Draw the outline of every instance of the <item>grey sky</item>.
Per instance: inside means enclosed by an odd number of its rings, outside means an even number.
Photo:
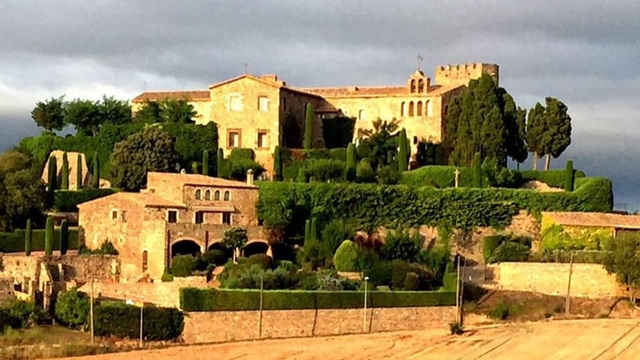
[[[370,0],[316,1],[128,0],[58,1],[5,0],[0,2],[0,118],[6,130],[1,136],[10,138],[33,130],[29,113],[35,102],[53,96],[98,98],[104,93],[123,98],[135,96],[146,88],[150,90],[197,89],[242,73],[247,62],[251,73],[275,73],[291,84],[299,86],[372,85],[402,84],[415,67],[418,51],[425,59],[423,66],[430,75],[435,66],[473,61],[499,63],[501,83],[522,106],[528,107],[547,96],[556,96],[567,104],[574,121],[575,140],[570,152],[578,155],[592,153],[640,152],[626,146],[637,140],[640,87],[640,2],[629,0],[603,1],[579,0],[496,1],[492,0],[426,1],[384,1]],[[616,141],[616,136],[624,136],[625,141]],[[607,138],[613,143],[596,141]]]

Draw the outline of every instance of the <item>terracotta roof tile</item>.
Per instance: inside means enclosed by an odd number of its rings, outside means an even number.
[[[543,212],[542,215],[549,218],[553,221],[560,225],[575,226],[600,227],[604,227],[624,229],[640,229],[640,215],[626,215],[610,213],[597,213],[575,212]]]
[[[318,95],[324,97],[368,97],[391,96],[413,96],[407,90],[406,86],[365,87],[355,87],[350,87],[318,88],[295,88],[298,90],[304,92]],[[459,84],[455,84],[453,85],[435,85],[430,87],[426,96],[438,96],[465,85]]]
[[[257,189],[257,186],[248,184],[244,182],[236,181],[196,174],[183,174],[173,173],[147,172],[147,180],[148,186],[152,186],[153,182],[163,180],[167,180],[186,185],[208,185],[224,187]]]
[[[174,201],[168,200],[158,195],[151,193],[118,192],[116,193],[80,204],[77,206],[81,207],[87,204],[97,202],[101,202],[117,200],[127,200],[135,203],[138,205],[148,207],[185,207],[185,205]]]
[[[158,101],[166,99],[179,100],[184,99],[192,101],[210,101],[210,95],[209,91],[171,91],[149,92],[145,92],[135,97],[132,101],[133,102]]]

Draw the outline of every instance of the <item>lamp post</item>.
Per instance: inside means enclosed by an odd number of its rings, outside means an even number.
[[[364,299],[363,318],[363,332],[367,332],[367,326],[366,322],[367,318],[367,282],[369,279],[369,277],[365,275],[364,280]]]

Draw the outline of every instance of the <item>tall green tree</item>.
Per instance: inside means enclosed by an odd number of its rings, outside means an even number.
[[[32,223],[31,219],[28,219],[26,224],[25,239],[25,254],[26,256],[30,256],[32,248]]]
[[[276,146],[274,152],[274,171],[273,169],[274,176],[274,180],[277,181],[282,181],[283,179],[283,167],[281,150],[280,146]]]
[[[218,148],[216,162],[216,174],[219,178],[223,177],[224,165],[224,153],[222,148]]]
[[[398,143],[398,168],[399,172],[403,172],[408,170],[409,151],[408,150],[408,141],[405,128],[403,128],[399,134]]]
[[[566,191],[570,192],[574,190],[575,175],[575,171],[573,165],[573,161],[569,159],[566,163],[565,174],[565,180],[564,187],[565,191]]]
[[[501,88],[499,89],[504,92],[503,97],[504,106],[503,115],[505,130],[505,143],[507,156],[515,161],[519,164],[525,161],[528,155],[526,145],[526,110],[517,107],[513,97]]]
[[[65,219],[66,220],[62,220],[61,224],[60,237],[60,251],[61,255],[66,255],[69,245],[69,228],[67,220]]]
[[[16,229],[25,228],[27,219],[31,219],[38,224],[43,218],[43,213],[48,204],[52,203],[52,193],[48,193],[38,171],[31,169],[27,169],[8,173],[0,174],[0,231],[9,232]]]
[[[314,131],[314,124],[315,112],[313,104],[307,102],[306,111],[305,123],[304,142],[304,149],[313,149]]]
[[[528,151],[533,152],[533,170],[537,170],[537,165],[540,157],[545,155],[545,148],[544,146],[545,142],[543,138],[545,135],[545,127],[546,127],[544,114],[545,110],[543,106],[539,103],[536,103],[534,107],[529,111],[526,129],[526,135]]]
[[[37,103],[31,114],[32,118],[38,126],[43,128],[50,133],[54,130],[60,130],[64,127],[65,109],[63,97],[58,98],[52,98],[46,101]]]
[[[50,215],[46,220],[45,233],[45,254],[48,255],[52,255],[53,251],[54,232],[53,219]]]
[[[356,177],[356,169],[357,163],[356,152],[356,148],[354,143],[349,143],[347,147],[346,170],[346,180],[350,182],[355,181]]]
[[[51,195],[52,195],[55,190],[58,189],[58,178],[57,159],[54,155],[49,158],[48,169],[48,190]]]
[[[131,107],[128,101],[115,99],[114,96],[108,97],[104,95],[100,104],[100,114],[102,119],[101,123],[108,123],[116,125],[122,125],[131,123],[132,118],[131,115]]]
[[[103,122],[103,118],[101,112],[99,102],[83,99],[75,99],[72,101],[67,103],[65,107],[65,124],[74,126],[77,131],[89,136],[94,136],[98,133],[100,126]]]
[[[477,188],[481,188],[482,186],[482,162],[480,153],[476,153],[474,157],[473,163],[472,166],[472,181],[473,187]]]
[[[92,183],[92,187],[97,190],[100,186],[100,161],[98,156],[98,152],[94,153],[93,162]]]
[[[197,117],[197,113],[192,105],[188,103],[185,99],[176,100],[172,99],[165,99],[160,102],[160,117],[162,122],[169,123],[189,124],[194,122],[193,118]]]
[[[378,169],[384,166],[390,165],[396,159],[398,148],[398,137],[399,123],[397,119],[390,121],[385,121],[378,119],[372,122],[373,128],[363,131],[363,138],[356,149],[359,158],[363,159],[367,158],[370,164],[373,169]]]
[[[158,102],[154,101],[145,101],[139,110],[136,112],[134,120],[141,123],[150,124],[158,123],[162,122],[162,115],[161,117],[162,110],[161,106]]]
[[[61,177],[61,181],[60,188],[64,190],[69,190],[69,168],[68,157],[67,152],[64,152],[63,155],[62,164]]]
[[[613,240],[605,243],[605,249],[603,261],[603,265],[609,274],[615,274],[619,282],[629,287],[631,301],[635,304],[636,300],[636,293],[640,285],[640,239],[637,234],[632,234],[622,233]]]
[[[206,176],[210,175],[209,174],[209,165],[210,167],[209,160],[209,152],[208,150],[204,150],[203,153],[202,170],[202,174]]]
[[[84,184],[83,169],[83,153],[82,155],[81,153],[77,155],[76,174],[76,178],[77,190],[79,191],[83,188]]]
[[[549,170],[552,157],[556,159],[566,150],[571,143],[571,135],[572,131],[571,118],[568,113],[567,107],[562,101],[548,96],[545,100],[546,104],[544,115],[545,128],[542,146],[546,155],[545,170]]]
[[[177,171],[178,157],[174,149],[174,142],[172,137],[167,133],[156,127],[151,127],[141,132],[137,133],[130,136],[125,140],[116,144],[113,152],[111,158],[112,183],[117,187],[127,191],[136,191],[142,188],[146,183],[146,176],[149,171],[166,172],[173,172]]]

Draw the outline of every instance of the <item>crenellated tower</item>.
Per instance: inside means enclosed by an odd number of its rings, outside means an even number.
[[[464,64],[441,66],[437,66],[434,73],[435,75],[435,80],[436,84],[441,85],[466,84],[471,80],[480,78],[483,74],[487,74],[491,76],[498,87],[499,85],[499,67],[497,64],[477,63],[467,63],[469,64]]]

